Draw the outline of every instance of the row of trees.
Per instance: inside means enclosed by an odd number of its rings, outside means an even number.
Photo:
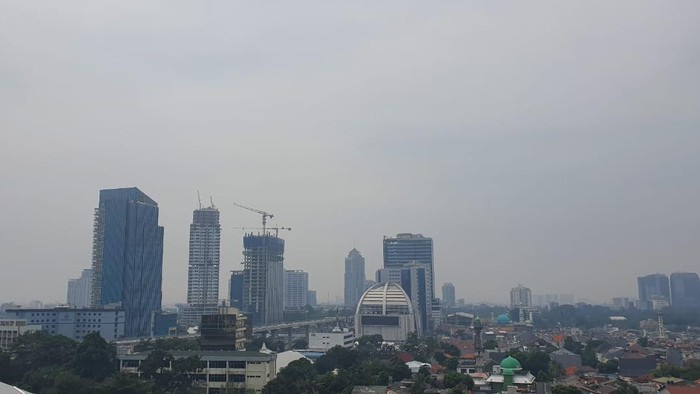
[[[347,349],[339,346],[331,349],[313,364],[305,359],[294,361],[280,371],[275,379],[266,386],[263,392],[268,394],[295,393],[314,393],[323,394],[350,393],[355,385],[385,385],[411,377],[411,372],[404,362],[398,358],[398,352],[395,347],[384,344],[381,335],[360,337],[355,349]],[[460,392],[473,387],[473,380],[468,376],[455,372],[447,373],[441,383],[432,378],[429,369],[423,369],[416,377],[412,392],[421,393],[428,387],[445,388],[452,388]],[[410,353],[415,359],[428,362],[438,349],[442,348],[458,357],[459,350],[446,344],[440,344],[432,337],[419,338],[413,334],[402,347],[402,351]]]
[[[41,331],[21,335],[8,351],[0,352],[0,381],[37,393],[62,394],[102,393],[106,394],[189,393],[195,391],[193,375],[201,365],[198,357],[175,359],[169,351],[176,350],[190,350],[198,348],[196,341],[177,339],[146,341],[136,346],[141,350],[151,350],[150,354],[140,367],[141,376],[134,374],[125,374],[118,372],[118,363],[115,346],[106,342],[98,333],[87,334],[81,343],[62,336],[54,336]]]

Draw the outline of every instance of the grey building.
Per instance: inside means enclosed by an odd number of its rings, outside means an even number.
[[[431,276],[430,267],[426,264],[421,263],[417,261],[412,261],[400,267],[378,269],[377,276],[378,283],[396,283],[406,292],[413,305],[415,316],[418,323],[417,329],[420,333],[430,331],[433,326],[433,318],[432,309],[433,299],[429,298],[432,292],[430,280]],[[440,311],[439,302],[435,301]]]
[[[302,270],[285,270],[284,283],[284,309],[299,309],[305,307],[308,303],[308,284],[309,278],[308,273]]]
[[[344,288],[344,304],[348,307],[355,308],[360,298],[366,289],[365,286],[365,259],[357,249],[353,248],[345,259]]]
[[[189,251],[187,306],[181,318],[181,325],[188,326],[194,326],[199,324],[202,315],[217,312],[219,296],[220,248],[221,228],[219,219],[220,215],[218,209],[213,205],[206,208],[200,208],[193,211],[193,221],[190,226]]]
[[[312,307],[316,307],[317,305],[317,292],[314,290],[309,290],[307,297],[308,305]]]
[[[172,351],[171,353],[175,359],[196,356],[200,357],[201,369],[194,375],[195,385],[203,388],[203,392],[209,394],[228,392],[232,390],[241,391],[250,390],[260,393],[265,385],[276,377],[276,370],[277,354],[270,352],[230,351],[218,351]],[[148,356],[150,352],[117,355],[120,372],[140,374],[139,366]]]
[[[434,291],[434,279],[433,242],[432,238],[426,237],[421,234],[401,233],[394,237],[384,237],[383,242],[383,268],[399,268],[412,261],[417,261],[430,267],[430,299],[435,298]]]
[[[163,241],[164,228],[158,225],[158,217],[159,211],[157,203],[137,188],[100,190],[99,207],[95,209],[93,239],[93,263],[92,306],[98,308],[110,306],[123,309],[125,316],[124,334],[129,337],[148,336],[150,331],[150,320],[152,311],[161,311],[162,287]]]
[[[28,325],[36,325],[41,326],[41,330],[53,335],[61,335],[79,341],[92,332],[98,332],[108,342],[124,336],[126,315],[124,310],[99,308],[91,309],[78,309],[59,307],[48,309],[8,309],[7,314],[15,318],[26,320]]]
[[[700,279],[697,273],[672,273],[670,277],[670,282],[671,302],[673,307],[686,308],[700,307]]]
[[[92,272],[92,269],[84,269],[81,274],[81,277],[76,279],[71,279],[68,281],[67,292],[67,304],[79,308],[85,308],[91,305]]]
[[[284,252],[284,240],[268,233],[263,235],[257,235],[249,234],[244,237],[243,312],[251,316],[253,325],[273,325],[283,321],[284,277],[283,258]]]
[[[519,284],[517,287],[511,289],[510,293],[511,307],[512,309],[516,309],[521,307],[527,309],[532,307],[532,293],[530,289]]]
[[[236,308],[241,309],[243,308],[243,301],[244,271],[231,271],[231,274],[229,284],[229,305]]]
[[[665,300],[670,302],[671,298],[670,295],[669,280],[667,275],[657,273],[638,278],[638,288],[640,305],[651,305],[652,300]]]
[[[453,284],[449,282],[445,282],[442,287],[442,302],[445,307],[454,307],[456,304],[455,292],[455,288]]]

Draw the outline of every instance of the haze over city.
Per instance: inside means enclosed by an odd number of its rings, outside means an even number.
[[[638,1],[525,4],[518,2],[381,3],[195,3],[43,2],[1,1],[0,12],[0,171],[2,211],[0,301],[64,301],[67,281],[91,265],[93,214],[101,189],[136,186],[158,202],[164,234],[163,303],[184,302],[187,285],[188,233],[198,190],[220,208],[222,225],[221,292],[226,293],[226,272],[240,268],[243,231],[233,227],[259,227],[260,216],[233,206],[234,201],[274,213],[272,223],[294,229],[281,235],[286,241],[285,268],[306,270],[321,303],[343,295],[343,260],[354,246],[366,257],[368,279],[382,263],[382,236],[406,232],[421,233],[434,239],[436,284],[454,282],[458,298],[505,303],[511,288],[522,282],[536,293],[570,293],[595,303],[637,294],[636,277],[653,272],[698,271],[700,133],[699,3],[692,1],[667,3]]]

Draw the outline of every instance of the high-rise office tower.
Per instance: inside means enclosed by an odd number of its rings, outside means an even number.
[[[432,238],[425,237],[421,234],[402,233],[393,238],[385,236],[383,242],[383,268],[397,268],[415,260],[430,267],[430,299],[435,298],[434,291],[434,279],[433,274],[434,270],[433,257],[433,242]]]
[[[84,269],[82,272],[81,277],[76,279],[71,279],[68,281],[67,296],[67,304],[77,308],[85,308],[91,305],[92,270],[93,269]]]
[[[229,305],[238,309],[242,310],[243,306],[244,271],[231,271],[231,274],[229,284]]]
[[[219,219],[220,215],[218,210],[213,204],[209,207],[193,210],[193,220],[190,226],[189,251],[188,282],[187,301],[188,305],[183,312],[181,318],[181,326],[195,326],[200,324],[202,315],[213,314],[218,312],[219,288],[220,251],[221,228]]]
[[[118,306],[125,311],[125,337],[148,336],[151,313],[161,310],[162,285],[163,243],[164,228],[158,225],[158,204],[137,188],[101,189],[98,207],[95,211],[93,238],[93,270],[92,303],[93,307]]]
[[[673,307],[684,308],[700,306],[700,279],[697,273],[672,273],[670,277],[670,282],[671,302]]]
[[[308,305],[312,307],[316,307],[317,305],[317,292],[314,290],[309,290],[307,295],[307,299]]]
[[[532,308],[532,294],[530,289],[519,284],[517,287],[511,289],[510,295],[511,305],[511,309],[526,308]]]
[[[263,235],[257,235],[249,234],[244,237],[244,266],[243,311],[248,313],[252,317],[253,325],[272,325],[282,322],[283,316],[283,293],[284,271],[283,264],[284,240],[268,233]]]
[[[359,300],[366,289],[365,284],[366,279],[365,274],[365,259],[357,249],[353,248],[345,259],[344,290],[344,303],[346,307],[355,308]]]
[[[401,286],[412,302],[418,324],[418,332],[424,332],[431,331],[432,327],[432,299],[430,295],[432,292],[430,280],[431,274],[429,266],[418,261],[411,261],[400,267],[384,268],[378,270],[376,276],[378,283],[395,283]]]
[[[445,282],[442,287],[442,299],[444,307],[454,307],[456,302],[455,293],[455,288],[453,284],[449,282]]]
[[[670,302],[671,298],[670,295],[669,280],[667,275],[657,273],[638,278],[638,285],[639,299],[640,303],[649,307],[649,306],[653,300],[664,300]]]
[[[305,307],[308,303],[308,273],[302,270],[285,270],[284,285],[284,309],[299,309]]]

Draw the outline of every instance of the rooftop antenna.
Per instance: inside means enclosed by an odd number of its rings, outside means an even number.
[[[213,201],[213,196],[210,196],[210,200],[211,206],[212,208],[216,208],[216,207]]]
[[[200,210],[202,209],[202,206],[200,194],[199,190],[197,190],[198,205]]]

